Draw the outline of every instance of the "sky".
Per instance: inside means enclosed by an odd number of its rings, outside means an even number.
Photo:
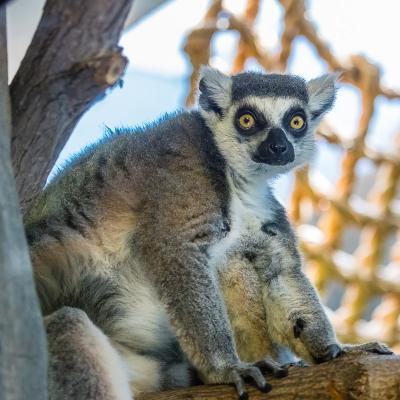
[[[167,112],[182,108],[187,91],[190,66],[182,50],[185,35],[200,22],[209,4],[209,0],[172,0],[142,20],[122,36],[120,43],[129,59],[129,65],[124,77],[124,87],[109,90],[106,97],[87,112],[78,124],[57,163],[57,167],[87,144],[97,140],[105,133],[105,127],[136,126],[155,119]],[[316,23],[320,33],[341,60],[346,60],[350,54],[364,54],[381,68],[383,82],[388,86],[400,89],[400,59],[398,52],[400,2],[391,0],[314,0],[309,2],[308,12],[311,19]],[[393,137],[400,128],[400,101],[378,100],[367,143],[374,148],[384,151],[391,147]],[[341,85],[334,110],[328,116],[329,123],[346,137],[351,138],[355,131],[360,108],[360,99],[356,90],[347,85]],[[260,16],[255,23],[263,46],[269,49],[276,49],[282,26],[282,9],[275,0],[263,0]],[[326,66],[317,58],[314,50],[305,39],[297,37],[289,64],[289,72],[300,75],[307,79],[326,73]],[[341,149],[320,143],[314,162],[318,182],[333,182],[338,178]],[[224,71],[229,71],[238,37],[236,33],[226,32],[217,35],[213,42],[211,64]],[[278,195],[284,203],[290,194],[291,176],[281,178],[276,184]],[[236,13],[242,11],[246,2],[242,0],[225,0],[226,7]],[[372,165],[367,162],[360,162],[357,168],[360,175],[368,176],[371,172]],[[249,68],[254,69],[259,67],[254,63],[250,63]]]

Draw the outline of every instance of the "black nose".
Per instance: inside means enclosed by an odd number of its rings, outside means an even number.
[[[287,151],[288,147],[288,141],[285,134],[283,130],[279,128],[274,128],[269,131],[266,141],[268,145],[268,149],[270,153],[277,155],[282,155]]]
[[[268,133],[267,137],[259,146],[256,152],[253,157],[253,161],[266,163],[272,165],[284,165],[290,162],[294,161],[295,156],[293,146],[287,138],[285,133],[282,129],[278,128],[272,128]]]
[[[282,154],[286,152],[287,148],[287,147],[285,143],[270,143],[269,146],[270,151],[273,153],[278,154]]]

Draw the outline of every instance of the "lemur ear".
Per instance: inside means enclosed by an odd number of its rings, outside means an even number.
[[[324,114],[331,109],[334,103],[336,95],[337,87],[337,83],[340,77],[341,73],[332,73],[330,74],[326,74],[319,77],[311,80],[307,82],[307,88],[309,96],[309,105],[313,118],[313,119],[320,118]]]
[[[231,93],[232,81],[230,77],[217,70],[207,66],[202,66],[200,70],[199,91],[199,107],[206,111],[213,111],[218,114],[222,115],[224,110],[227,109],[231,102]]]

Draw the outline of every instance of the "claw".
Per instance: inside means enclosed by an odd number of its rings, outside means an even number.
[[[235,370],[233,371],[232,372],[232,379],[235,386],[240,400],[246,400],[248,399],[248,395],[246,389],[245,390],[245,385],[243,380],[239,373]]]
[[[242,367],[239,367],[231,371],[231,379],[235,386],[240,400],[246,399],[248,398],[248,394],[245,388],[245,385],[243,377],[250,377],[254,381],[256,385],[259,390],[265,393],[269,392],[273,388],[265,379],[259,368],[255,366],[247,364]]]
[[[245,375],[251,377],[254,381],[256,384],[257,388],[263,391],[267,390],[267,391],[271,390],[271,386],[267,383],[259,368],[255,367],[251,367],[246,371],[244,373]]]
[[[260,391],[264,392],[265,393],[269,393],[267,392],[271,391],[272,387],[270,384],[266,382],[264,386],[263,387],[259,387]]]

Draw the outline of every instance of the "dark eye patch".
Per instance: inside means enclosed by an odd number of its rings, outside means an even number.
[[[301,137],[306,133],[307,129],[307,118],[306,114],[302,108],[300,107],[293,107],[286,112],[282,120],[282,124],[286,131],[291,133],[295,138],[299,138]],[[300,129],[293,129],[290,125],[290,123],[293,117],[298,115],[300,116],[304,119],[304,124],[302,128]]]
[[[237,130],[241,135],[246,136],[250,136],[264,129],[268,126],[268,122],[265,117],[260,111],[253,107],[245,106],[238,109],[235,114],[234,121],[235,126]],[[256,122],[253,127],[249,129],[243,129],[240,125],[239,121],[240,117],[245,114],[251,114]]]

